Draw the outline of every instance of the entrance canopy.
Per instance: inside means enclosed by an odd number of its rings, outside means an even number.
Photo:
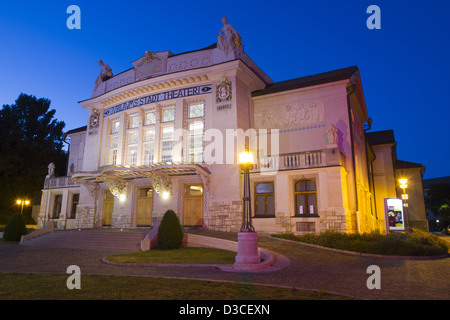
[[[210,171],[206,168],[198,164],[168,163],[157,163],[149,166],[129,166],[125,165],[115,166],[104,166],[93,172],[77,172],[72,175],[72,180],[78,183],[85,185],[92,194],[97,189],[100,183],[104,182],[108,187],[112,194],[117,197],[127,193],[128,186],[131,181],[135,179],[148,178],[150,181],[154,190],[159,194],[165,191],[171,193],[171,179],[174,177],[194,175],[199,175],[208,190],[210,178]]]

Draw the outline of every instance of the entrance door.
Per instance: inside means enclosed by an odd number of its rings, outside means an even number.
[[[138,196],[137,215],[136,226],[151,226],[152,208],[153,193],[152,188],[140,188],[138,191]]]
[[[203,226],[203,185],[186,185],[184,195],[184,207],[183,222],[185,226]]]
[[[102,225],[105,226],[110,226],[112,222],[112,215],[114,204],[114,197],[112,193],[108,190],[107,189],[104,193],[103,212]]]

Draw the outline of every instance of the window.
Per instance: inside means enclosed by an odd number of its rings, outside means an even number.
[[[299,216],[312,216],[310,215],[316,216],[318,215],[317,206],[317,198],[316,185],[314,180],[300,180],[295,183],[294,193],[295,197],[295,214]]]
[[[260,217],[265,216],[275,216],[274,197],[274,186],[272,182],[266,182],[262,183],[257,183],[255,186],[255,215]]]
[[[203,194],[203,187],[200,185],[190,185],[192,186],[187,186],[185,189],[185,195],[188,196],[202,196]]]
[[[137,148],[138,136],[138,132],[132,132],[128,134],[127,153],[127,164],[131,166],[136,166],[137,160]]]
[[[69,218],[72,219],[74,219],[76,216],[76,209],[79,202],[79,194],[73,194],[72,197],[72,201],[71,210]]]
[[[162,122],[167,122],[174,121],[175,119],[175,108],[165,108],[163,109],[162,110]]]
[[[155,133],[155,129],[153,128],[144,131],[144,135],[143,154],[143,165],[149,165],[153,164],[154,160],[154,153]]]
[[[185,127],[188,133],[186,149],[187,151],[187,159],[186,159],[188,163],[203,163],[203,146],[204,124],[204,102],[194,102],[185,105]]]
[[[190,119],[195,118],[203,117],[204,115],[204,104],[202,103],[198,104],[190,104],[188,107],[188,114]]]
[[[62,195],[55,195],[53,209],[52,218],[54,219],[58,219],[60,215],[62,206]]]
[[[164,162],[171,162],[172,160],[172,153],[174,142],[174,126],[169,126],[165,127],[162,127],[161,132],[161,161]]]
[[[119,131],[119,121],[117,120],[111,122],[111,128],[110,132],[111,134],[118,133]]]
[[[118,137],[116,136],[110,138],[110,145],[109,160],[109,164],[111,165],[115,165],[117,164],[118,146]]]
[[[189,159],[188,158],[189,163],[202,163],[203,161],[203,121],[197,121],[189,123],[188,155]]]
[[[139,124],[139,115],[133,115],[129,117],[129,125],[128,127],[129,129],[138,128]]]
[[[156,112],[154,111],[150,112],[145,113],[145,119],[144,124],[147,125],[154,125],[156,122]]]
[[[109,144],[108,161],[107,161],[109,165],[116,165],[118,162],[118,134],[120,125],[119,120],[112,120],[110,124],[110,131]]]

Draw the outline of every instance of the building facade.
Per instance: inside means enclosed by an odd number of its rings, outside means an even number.
[[[396,173],[389,173],[389,179],[381,179],[383,172],[397,160],[383,153],[377,144],[372,145],[366,131],[371,121],[366,107],[359,69],[352,67],[275,83],[245,53],[239,34],[225,21],[217,42],[203,49],[179,54],[146,51],[143,56],[132,62],[132,68],[115,75],[109,66],[99,61],[101,70],[91,97],[79,103],[88,113],[87,126],[69,131],[70,145],[67,177],[54,177],[51,165],[44,186],[38,222],[40,228],[51,219],[59,229],[97,228],[101,227],[128,228],[150,226],[170,208],[177,213],[183,225],[230,232],[239,231],[242,223],[243,198],[243,180],[237,155],[247,147],[254,155],[254,164],[251,173],[251,204],[254,228],[260,232],[292,232],[298,234],[331,230],[346,232],[383,232],[385,223],[381,197],[397,197]],[[425,210],[419,209],[414,219],[426,221]]]

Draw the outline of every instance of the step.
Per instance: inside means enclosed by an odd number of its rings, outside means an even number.
[[[28,240],[20,244],[27,246],[34,246],[60,248],[77,249],[99,250],[123,252],[131,252],[140,250],[140,242],[148,233],[139,231],[134,232],[120,231],[113,231],[101,230],[97,231],[93,230],[81,231],[74,231],[54,231],[33,239]]]

